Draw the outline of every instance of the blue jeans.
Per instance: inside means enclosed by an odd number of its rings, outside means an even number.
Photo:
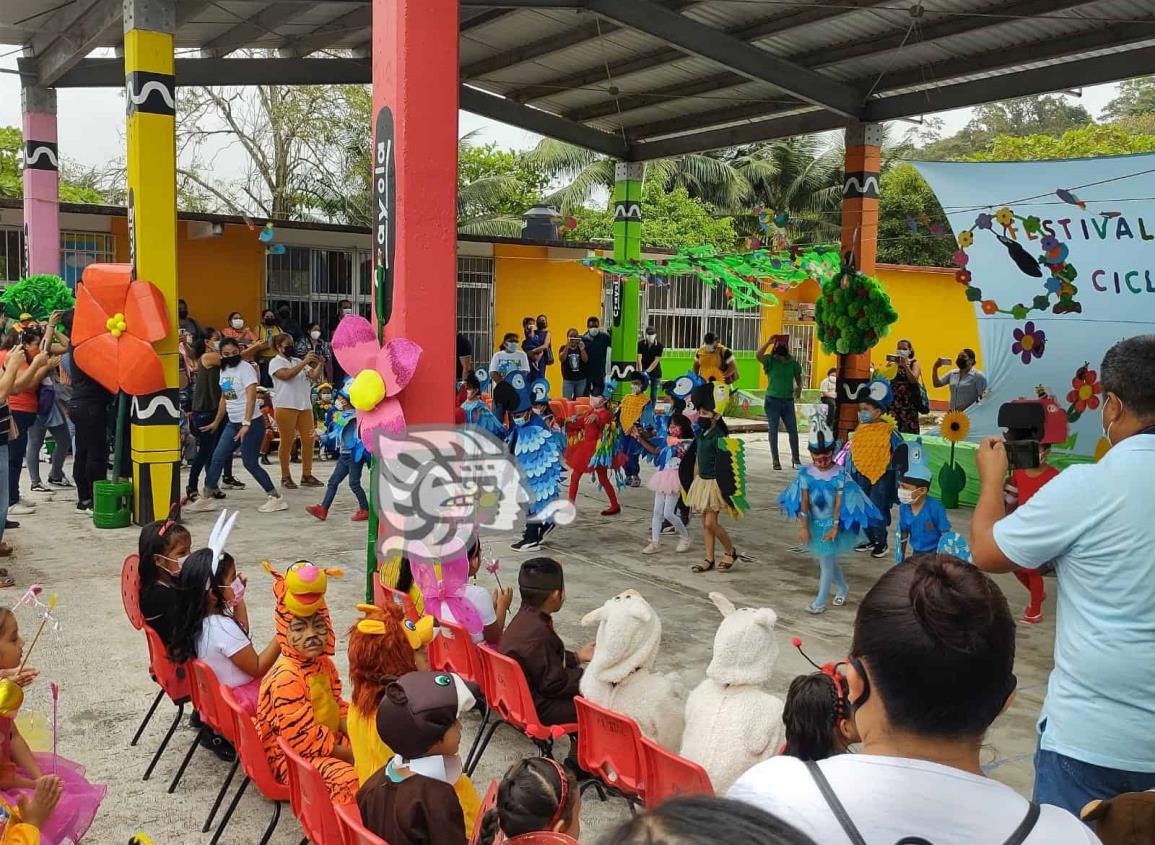
[[[586,395],[586,389],[587,381],[583,379],[581,380],[563,380],[563,398],[569,400],[575,400],[580,397]]]
[[[1080,761],[1058,753],[1041,749],[1041,734],[1035,756],[1035,780],[1033,797],[1036,802],[1055,805],[1067,810],[1077,816],[1084,805],[1094,799],[1107,799],[1126,792],[1139,792],[1155,788],[1155,772],[1132,772],[1107,768]]]
[[[365,462],[354,460],[350,453],[342,452],[339,456],[335,467],[328,481],[322,504],[323,508],[328,509],[334,500],[340,484],[347,476],[350,489],[356,497],[360,509],[368,510],[368,501],[361,483],[361,478]]]
[[[5,526],[9,504],[8,471],[8,461],[9,445],[5,442],[0,448],[0,541],[3,540]]]
[[[241,443],[242,461],[245,468],[263,490],[271,496],[276,490],[268,474],[259,463],[260,449],[265,433],[265,422],[263,417],[259,415],[252,419],[249,429]],[[237,445],[236,438],[241,427],[241,423],[225,421],[206,477],[206,490],[217,491],[222,473]]]
[[[201,473],[208,468],[220,438],[221,428],[212,431],[206,430],[206,426],[210,425],[215,417],[215,412],[193,412],[191,416],[191,430],[197,441],[196,451],[192,460],[186,489],[191,492],[198,490]],[[224,477],[229,478],[233,477],[232,466],[232,454],[230,451],[225,467]]]
[[[826,605],[832,583],[837,587],[837,595],[845,596],[848,591],[849,587],[837,558],[833,556],[818,558],[820,570],[819,592],[813,603],[817,607],[822,607]]]
[[[19,488],[20,478],[25,461],[29,429],[35,424],[38,415],[34,412],[19,411],[11,410],[11,415],[17,427],[18,433],[17,438],[11,438],[9,442],[7,491],[9,505],[13,505],[19,502],[21,497]]]
[[[779,464],[779,451],[778,442],[779,422],[783,423],[788,434],[793,464],[800,464],[798,429],[793,399],[779,399],[767,396],[764,402],[764,409],[769,428],[769,443],[774,464]]]
[[[626,476],[630,478],[638,477],[640,473],[640,456],[642,448],[639,442],[633,437],[626,434],[623,438],[623,448],[626,458],[624,469]]]

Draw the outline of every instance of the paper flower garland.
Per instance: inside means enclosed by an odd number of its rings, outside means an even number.
[[[1020,356],[1022,363],[1026,365],[1031,363],[1032,359],[1041,358],[1045,352],[1046,336],[1044,331],[1036,327],[1033,321],[1028,321],[1021,329],[1017,328],[1013,330],[1013,340],[1011,350],[1013,354]]]
[[[1076,268],[1066,260],[1070,249],[1054,235],[1042,235],[1042,221],[1036,216],[1022,217],[1008,207],[1001,207],[994,214],[978,213],[972,227],[959,233],[957,237],[959,248],[954,254],[953,261],[960,268],[956,273],[956,280],[966,288],[966,296],[969,301],[981,303],[982,312],[989,316],[997,313],[1006,314],[1021,320],[1034,311],[1050,311],[1055,314],[1081,313],[1082,307],[1075,297],[1079,289],[1073,284],[1078,275]],[[1042,291],[1027,304],[1019,302],[1008,308],[991,299],[984,299],[981,288],[973,284],[972,273],[966,269],[969,262],[967,251],[974,244],[976,231],[990,231],[1007,251],[1008,255],[1021,272],[1033,278],[1045,278]],[[1042,255],[1032,256],[1019,241],[1019,228],[1016,221],[1032,240],[1038,240]],[[994,232],[996,225],[1002,228],[1002,234]],[[1029,363],[1029,356],[1025,356],[1024,363]]]
[[[58,276],[46,274],[28,276],[7,286],[0,295],[0,303],[8,317],[17,318],[26,312],[39,321],[46,321],[54,310],[63,310],[75,306],[75,298],[65,282]]]
[[[372,452],[377,453],[377,433],[399,434],[405,431],[405,420],[400,404],[395,397],[411,381],[422,352],[420,345],[400,337],[381,345],[376,339],[376,333],[368,320],[358,315],[348,315],[342,319],[333,336],[332,347],[339,364],[354,377],[348,389],[350,402],[357,411],[358,431],[361,439]]]
[[[77,302],[71,338],[76,363],[90,376],[110,391],[139,396],[161,391],[167,386],[161,361],[152,344],[166,337],[169,329],[169,319],[163,293],[149,281],[131,280],[131,266],[126,264],[93,264],[86,268],[77,291]]]
[[[1096,372],[1089,369],[1089,364],[1084,363],[1076,372],[1072,380],[1072,389],[1067,395],[1068,402],[1067,415],[1069,422],[1076,422],[1085,411],[1098,409],[1100,402],[1100,395],[1103,389]]]
[[[819,338],[826,354],[861,354],[874,346],[889,332],[889,328],[899,317],[882,285],[877,279],[852,270],[847,270],[824,282],[815,309],[815,318]]]

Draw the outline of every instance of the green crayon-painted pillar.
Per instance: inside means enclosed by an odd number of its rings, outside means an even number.
[[[640,326],[640,282],[635,278],[615,277],[613,281],[611,307],[611,354],[610,377],[619,383],[618,395],[624,391],[623,383],[635,368]],[[640,259],[642,243],[642,189],[645,164],[635,162],[620,162],[616,164],[613,198],[615,211],[614,224],[614,259],[620,262]]]

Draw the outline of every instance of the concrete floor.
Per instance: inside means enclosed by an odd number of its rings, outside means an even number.
[[[86,765],[92,780],[109,784],[108,796],[86,842],[121,843],[139,829],[159,843],[208,841],[198,832],[228,766],[200,749],[174,796],[166,788],[195,732],[184,723],[148,783],[139,780],[175,711],[163,701],[137,748],[128,745],[157,688],[148,677],[144,637],[129,626],[122,609],[118,580],[122,559],[136,547],[137,530],[99,531],[74,510],[72,498],[59,493],[7,535],[18,551],[7,564],[19,585],[8,594],[13,602],[31,582],[59,595],[60,635],[41,640],[31,662],[42,670],[42,679],[29,693],[25,711],[49,712],[48,680],[61,684],[59,752]],[[739,549],[757,558],[728,573],[691,574],[689,566],[701,558],[701,546],[677,556],[670,537],[662,554],[645,557],[639,552],[648,540],[652,496],[646,488],[622,490],[623,514],[602,519],[600,493],[586,480],[576,524],[552,533],[551,552],[566,565],[568,602],[555,619],[565,642],[580,646],[593,632],[579,628],[580,616],[628,586],[639,590],[661,614],[665,631],[659,669],[679,671],[690,687],[703,677],[720,617],[705,595],[721,590],[739,605],[770,606],[778,613],[781,656],[771,688],[783,697],[791,678],[811,668],[789,645],[792,636],[802,637],[811,656],[820,662],[845,656],[857,601],[884,567],[882,562],[856,556],[846,568],[852,589],[847,605],[816,617],[803,611],[816,589],[817,572],[810,558],[790,553],[797,532],[778,512],[774,501],[792,474],[771,471],[765,435],[747,435],[751,511],[731,529]],[[299,557],[346,568],[347,577],[331,581],[329,602],[338,631],[344,631],[358,615],[353,606],[363,598],[364,524],[351,523],[352,494],[342,491],[327,523],[319,523],[302,510],[319,499],[313,491],[288,491],[290,511],[266,516],[254,510],[263,499],[251,482],[248,490],[230,494],[227,503],[243,510],[228,547],[249,577],[248,599],[258,648],[272,636],[271,593],[259,562],[267,557],[280,566]],[[1052,662],[1053,602],[1048,602],[1046,620],[1038,626],[1020,625],[1016,672],[1020,685],[1016,702],[991,730],[983,751],[990,775],[1026,793],[1032,782],[1033,729]],[[222,842],[257,843],[272,808],[251,789],[242,801]],[[476,778],[480,791],[517,757],[533,752],[529,741],[502,729],[481,764]],[[591,842],[626,814],[620,802],[603,805],[592,799],[583,809],[583,840]],[[505,584],[513,582],[520,555],[506,548],[512,537],[485,537],[485,556],[501,558]],[[272,842],[287,845],[300,841],[300,829],[286,809]],[[190,514],[187,520],[196,547],[206,539],[214,514]],[[1017,614],[1026,595],[1013,577],[997,577]],[[967,531],[970,512],[951,513],[957,530]],[[22,631],[27,639],[37,621],[22,610]],[[471,741],[478,722],[470,716],[464,742]],[[324,479],[332,465],[320,463],[315,474]],[[337,662],[345,670],[344,646],[339,641]],[[700,525],[691,534],[700,543]]]

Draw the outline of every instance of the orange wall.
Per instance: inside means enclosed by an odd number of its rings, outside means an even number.
[[[265,270],[265,251],[255,233],[241,225],[226,225],[221,236],[192,240],[188,236],[189,223],[182,221],[177,223],[178,285],[179,296],[188,303],[190,315],[202,326],[224,327],[229,313],[240,310],[249,326],[258,324],[263,301]],[[128,262],[127,222],[122,216],[111,219],[111,231],[116,237],[117,261]]]

